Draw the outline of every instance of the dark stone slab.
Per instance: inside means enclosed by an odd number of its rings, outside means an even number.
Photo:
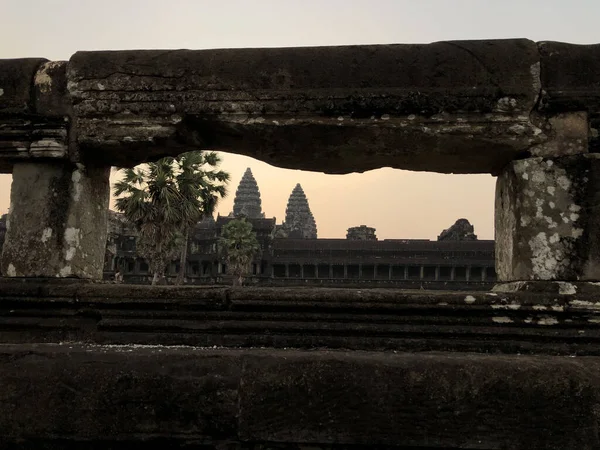
[[[216,352],[212,354],[188,348],[184,349],[121,347],[85,347],[65,344],[61,345],[4,346],[0,348],[0,387],[3,404],[0,419],[3,439],[39,438],[87,439],[100,440],[104,439],[165,437],[193,440],[198,437],[217,439],[229,438],[237,434],[238,391],[241,374],[241,358],[232,358]]]
[[[596,115],[600,114],[600,44],[590,45],[579,45],[548,41],[538,43],[541,59],[541,77],[543,88],[543,94],[540,100],[540,109],[547,112],[588,111]]]
[[[514,449],[533,448],[594,448],[600,444],[597,436],[598,418],[595,410],[598,400],[598,377],[592,373],[598,362],[590,360],[563,360],[454,354],[377,354],[321,352],[247,358],[240,398],[240,434],[243,440],[289,442],[328,442],[361,444],[432,445],[442,448]]]
[[[13,59],[0,61],[0,173],[11,173],[16,162],[37,159],[66,159],[67,155],[68,115],[70,102],[64,97],[66,90],[65,63],[48,62],[44,59]],[[50,70],[39,69],[44,67]]]
[[[0,114],[22,114],[35,112],[34,101],[32,96],[34,79],[35,74],[40,66],[48,60],[39,58],[30,58],[28,59],[6,59],[0,60]]]
[[[75,443],[121,448],[123,444],[162,444],[171,448],[199,445],[209,448],[338,448],[381,445],[399,448],[510,449],[537,448],[569,450],[598,448],[598,397],[600,386],[600,361],[596,358],[577,358],[430,353],[426,354],[316,351],[202,349],[193,347],[60,345],[0,345],[0,395],[4,402],[0,412],[3,448],[26,448],[25,443],[43,443],[50,448],[73,448]]]
[[[60,116],[69,119],[71,115],[71,102],[68,94],[66,73],[67,65],[67,61],[52,61],[41,65],[35,77],[34,87],[36,110],[39,114],[50,117]]]

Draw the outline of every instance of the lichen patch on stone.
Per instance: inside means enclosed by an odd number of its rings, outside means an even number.
[[[45,228],[42,233],[41,240],[42,243],[44,243],[48,241],[52,236],[53,231],[52,228]]]
[[[471,296],[472,295],[467,295],[464,300],[464,302],[468,304],[472,304],[476,301],[475,297]]]
[[[558,321],[555,317],[549,316],[544,316],[546,317],[542,317],[538,320],[538,324],[541,325],[546,326],[550,326],[555,325],[559,323]]]
[[[564,282],[558,281],[560,282],[557,282],[559,286],[559,294],[562,295],[572,295],[576,294],[577,290],[577,286],[572,284],[573,283]]]
[[[500,324],[504,324],[513,323],[513,321],[511,318],[507,317],[494,317],[492,318],[493,322]]]
[[[7,276],[12,277],[16,277],[17,275],[16,269],[14,265],[11,263],[10,262],[7,268]]]

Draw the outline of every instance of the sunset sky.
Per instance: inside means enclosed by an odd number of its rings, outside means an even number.
[[[600,16],[600,1],[596,0],[227,0],[220,1],[187,0],[0,0],[0,58],[43,57],[54,60],[66,60],[78,50],[159,49],[190,49],[408,43],[427,43],[442,40],[510,38],[518,37],[586,44],[600,43],[597,21]],[[363,224],[375,227],[379,238],[436,238],[440,231],[462,216],[470,220],[480,238],[493,239],[494,178],[487,175],[445,175],[386,169],[339,176],[280,169],[246,157],[223,153],[223,169],[231,172],[230,196],[220,204],[219,212],[226,215],[231,211],[235,189],[246,167],[251,167],[260,188],[266,216],[283,220],[288,196],[296,183],[302,183],[317,223],[319,237],[344,237],[348,227]],[[0,214],[8,211],[11,175],[0,175]]]

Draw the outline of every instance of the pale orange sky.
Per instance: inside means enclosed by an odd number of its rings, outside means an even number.
[[[553,40],[577,43],[598,43],[600,38],[596,22],[600,14],[600,2],[595,0],[409,0],[232,0],[217,2],[210,0],[106,0],[99,2],[84,0],[2,0],[0,11],[0,58],[41,57],[56,60],[66,60],[77,50],[269,47],[364,44],[419,43],[457,39],[484,39],[523,37],[535,40]],[[246,167],[251,167],[260,188],[265,214],[283,221],[287,199],[296,183],[302,183],[317,223],[319,237],[344,237],[348,227],[363,224],[375,227],[379,238],[436,238],[440,231],[462,216],[470,220],[480,238],[493,239],[494,178],[487,175],[445,175],[382,169],[359,174],[335,175],[279,169],[240,155],[223,154],[223,169],[231,173],[230,195],[218,208],[222,215],[231,212],[235,189]],[[0,215],[9,208],[10,175],[0,175]]]

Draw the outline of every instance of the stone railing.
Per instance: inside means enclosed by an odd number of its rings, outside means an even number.
[[[381,448],[599,449],[600,375],[600,215],[596,213],[600,200],[600,47],[520,40],[345,47],[184,51],[80,52],[67,61],[0,60],[0,171],[12,173],[11,210],[1,264],[0,295],[0,446],[14,448],[136,448],[148,444],[178,448],[200,445],[208,449],[322,448],[337,449],[377,445]],[[340,173],[386,167],[454,173],[490,173],[498,176],[496,203],[496,267],[500,284],[491,292],[440,292],[361,289],[158,287],[86,283],[102,277],[110,166],[130,166],[191,148],[216,149],[246,154],[282,167]]]

